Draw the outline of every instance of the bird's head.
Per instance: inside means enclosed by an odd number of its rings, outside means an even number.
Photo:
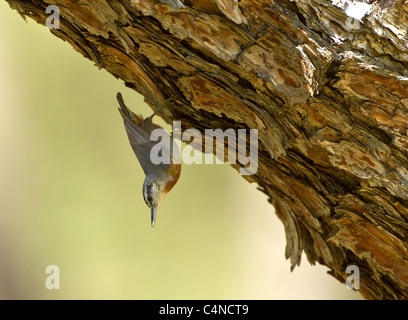
[[[143,196],[146,203],[151,210],[151,225],[154,229],[156,219],[157,211],[162,201],[172,187],[172,185],[169,189],[170,181],[159,178],[153,178],[147,175],[143,185]]]

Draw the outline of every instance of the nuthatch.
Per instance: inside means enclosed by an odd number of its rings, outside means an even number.
[[[173,158],[173,153],[180,151],[175,143],[173,143],[173,137],[168,134],[162,127],[153,123],[152,120],[153,116],[159,112],[164,105],[168,103],[171,99],[165,101],[152,115],[145,119],[140,115],[135,114],[127,108],[122,97],[121,93],[117,93],[117,99],[120,106],[119,111],[123,118],[126,131],[132,148],[146,176],[143,185],[143,194],[145,202],[151,209],[151,225],[154,229],[158,207],[165,196],[175,185],[179,178],[181,170],[181,164],[174,163]],[[171,141],[170,146],[161,146],[167,150],[162,151],[169,153],[171,161],[170,164],[153,164],[151,158],[151,149],[156,143],[150,141],[151,132],[156,129],[163,129],[161,130],[170,136],[166,141]],[[177,151],[172,149],[177,147]]]

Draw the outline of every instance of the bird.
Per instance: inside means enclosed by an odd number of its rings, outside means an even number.
[[[153,123],[153,117],[161,110],[163,106],[167,105],[171,102],[172,98],[165,100],[153,114],[145,119],[140,115],[135,114],[126,107],[121,93],[117,92],[117,98],[119,105],[118,109],[123,119],[127,135],[131,146],[145,174],[145,179],[143,185],[143,194],[144,200],[151,211],[151,228],[155,228],[157,212],[159,206],[168,192],[172,189],[179,179],[181,171],[181,161],[173,161],[180,155],[180,151],[177,145],[173,141],[173,137],[159,125]],[[156,129],[160,129],[169,136],[166,140],[172,142],[167,146],[162,144],[163,152],[168,152],[171,160],[168,164],[162,163],[154,164],[151,159],[151,148],[157,144],[157,142],[150,141],[151,132]]]

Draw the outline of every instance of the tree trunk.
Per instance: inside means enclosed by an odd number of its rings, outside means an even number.
[[[7,1],[24,17],[29,17],[44,25],[51,13],[46,13],[47,5],[58,5],[61,18],[60,29],[51,29],[52,33],[68,42],[78,51],[143,95],[153,105],[175,96],[175,104],[161,112],[165,121],[180,120],[183,128],[259,129],[259,167],[256,174],[242,177],[258,184],[260,189],[268,195],[285,227],[287,241],[286,254],[293,267],[299,265],[303,250],[311,263],[318,262],[329,267],[333,276],[343,282],[350,276],[345,269],[351,264],[360,269],[360,292],[366,299],[408,299],[408,47],[408,1],[370,1],[357,7],[364,10],[359,20],[352,18],[353,8],[346,0],[281,0],[140,0],[124,1],[91,0]]]

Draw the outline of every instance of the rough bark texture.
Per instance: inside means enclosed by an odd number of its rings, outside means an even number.
[[[52,32],[69,43],[77,50],[142,94],[152,105],[163,102],[167,97],[177,97],[175,105],[162,112],[165,121],[181,120],[184,128],[255,128],[259,130],[259,169],[256,175],[246,177],[268,195],[285,227],[287,240],[286,253],[293,267],[299,264],[303,250],[311,263],[318,262],[329,267],[333,276],[343,282],[347,279],[346,266],[354,264],[361,269],[360,291],[365,298],[408,299],[408,103],[408,1],[365,1],[372,6],[360,22],[346,16],[347,1],[261,0],[137,0],[129,1],[83,0],[7,1],[19,13],[44,25],[48,14],[44,11],[49,4],[58,5],[61,16],[61,28]]]

